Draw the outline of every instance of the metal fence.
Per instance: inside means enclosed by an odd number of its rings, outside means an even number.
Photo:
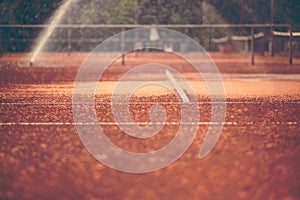
[[[251,56],[251,64],[255,63],[255,52],[259,52],[270,51],[272,56],[277,52],[287,50],[290,64],[293,62],[293,36],[292,27],[287,24],[169,24],[151,25],[129,24],[59,24],[55,26],[56,31],[52,37],[50,43],[54,46],[60,46],[60,48],[51,48],[47,51],[89,51],[105,39],[115,34],[125,30],[136,28],[167,28],[176,30],[186,34],[194,39],[202,45],[207,51],[231,51],[235,50],[242,51],[248,51]],[[42,30],[49,28],[50,24],[28,24],[24,25],[16,24],[6,25],[0,24],[0,53],[11,52],[30,52],[35,44],[36,39]],[[165,43],[171,44],[174,49],[185,48],[186,51],[192,51],[184,43],[184,41],[172,41],[172,37]],[[277,37],[285,38],[283,44],[279,45]],[[122,42],[131,43],[130,39],[126,39]],[[285,50],[282,46],[288,47]]]

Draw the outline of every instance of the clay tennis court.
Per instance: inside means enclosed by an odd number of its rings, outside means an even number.
[[[136,92],[130,100],[130,113],[135,122],[150,122],[148,112],[152,104],[159,103],[167,110],[167,123],[157,135],[147,139],[137,139],[124,134],[114,122],[111,109],[111,93],[121,75],[135,66],[155,61],[173,67],[185,77],[195,92],[200,110],[200,116],[197,134],[190,148],[176,161],[170,166],[150,173],[138,174],[125,173],[110,168],[97,161],[86,149],[79,138],[72,115],[72,95],[75,77],[82,61],[86,57],[86,53],[57,53],[44,56],[40,63],[30,68],[21,65],[26,63],[27,54],[15,54],[3,55],[0,59],[1,68],[0,95],[1,100],[0,125],[0,199],[7,199],[300,199],[300,159],[299,113],[300,85],[300,59],[295,58],[293,65],[288,65],[288,57],[256,56],[255,66],[250,65],[250,59],[248,55],[214,53],[210,54],[222,74],[226,97],[226,116],[221,136],[217,144],[206,158],[199,159],[199,151],[208,127],[217,123],[210,120],[211,99],[205,83],[187,62],[170,53],[141,53],[137,56],[133,53],[126,56],[126,63],[123,67],[119,58],[107,70],[101,79],[102,85],[96,89],[95,107],[99,123],[110,140],[121,148],[135,152],[148,152],[161,148],[172,140],[180,123],[180,108],[173,91],[158,87],[148,87]],[[143,77],[132,77],[138,79],[149,79],[160,74],[143,74]]]

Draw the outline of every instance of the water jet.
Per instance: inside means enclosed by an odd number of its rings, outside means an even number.
[[[57,24],[59,23],[71,4],[74,0],[65,0],[59,8],[54,14],[54,18],[51,21],[49,25],[40,35],[39,39],[37,40],[37,44],[34,49],[31,57],[29,65],[32,66],[40,52],[43,48],[47,42],[49,37],[51,36],[55,29]]]

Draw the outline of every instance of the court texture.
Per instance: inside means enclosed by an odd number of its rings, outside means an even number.
[[[76,126],[90,127],[94,122],[88,119],[81,123],[73,119],[72,98],[78,69],[88,53],[73,52],[69,53],[46,53],[38,64],[28,68],[25,62],[29,55],[24,53],[4,54],[0,58],[0,199],[158,199],[280,199],[291,200],[300,198],[300,129],[299,125],[300,81],[300,58],[294,58],[293,65],[289,65],[287,56],[256,55],[255,64],[251,66],[249,54],[211,52],[209,55],[218,68],[221,75],[226,97],[220,102],[213,102],[206,84],[207,80],[213,82],[216,77],[204,69],[203,73],[209,74],[206,81],[193,68],[191,64],[179,56],[166,52],[151,52],[127,53],[124,66],[119,58],[110,64],[100,79],[94,95],[94,108],[97,119],[97,125],[101,127],[108,139],[117,146],[127,151],[139,153],[155,151],[163,147],[172,141],[181,124],[181,105],[185,98],[191,99],[192,94],[183,89],[183,97],[176,88],[170,89],[156,84],[143,87],[133,92],[127,103],[131,121],[122,121],[123,125],[144,127],[151,124],[150,109],[153,105],[160,104],[166,112],[166,120],[159,122],[163,128],[156,134],[148,138],[136,138],[127,134],[121,129],[112,112],[112,97],[114,89],[124,74],[139,65],[150,63],[160,63],[176,70],[185,79],[192,89],[199,109],[200,117],[191,123],[197,127],[196,135],[190,146],[175,162],[161,169],[151,172],[138,174],[123,172],[109,167],[95,159],[84,145],[78,134]],[[199,158],[199,151],[209,128],[222,125],[221,135],[211,152],[203,158]],[[170,78],[165,73],[151,70],[134,75],[120,84],[133,84],[154,78],[172,85]],[[226,105],[226,113],[224,121],[214,121],[211,110],[214,103],[222,103]],[[171,78],[180,85],[179,77],[175,75]],[[195,53],[194,61],[202,62]],[[185,126],[185,132],[189,134],[189,126]],[[119,104],[124,103],[121,96]]]

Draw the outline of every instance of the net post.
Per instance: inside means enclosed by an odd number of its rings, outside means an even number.
[[[68,48],[67,46],[68,50],[68,54],[70,55],[72,47],[71,41],[72,39],[72,30],[71,28],[67,28],[67,42]],[[71,18],[71,14],[68,14],[68,24],[71,24],[72,22]]]
[[[70,54],[72,48],[71,43],[72,32],[70,28],[69,27],[67,34],[67,38],[68,42],[67,40],[68,44],[68,53]]]
[[[293,61],[293,54],[292,56],[293,52],[293,42],[292,44],[293,39],[292,28],[293,27],[289,26],[289,64],[292,65]]]
[[[260,54],[263,56],[265,56],[265,46],[264,46],[266,41],[265,37],[266,39],[265,35],[266,37],[266,31],[264,30],[261,32],[264,34],[262,38],[262,43],[261,41],[260,46],[261,50],[260,48]]]
[[[2,57],[4,49],[4,41],[3,43],[4,37],[2,35],[2,28],[0,28],[0,57]]]
[[[255,28],[251,27],[251,65],[254,65],[255,61],[254,60],[254,29]]]
[[[274,42],[275,42],[274,33],[274,27],[272,26],[270,30],[271,32],[271,50],[270,48],[271,53],[271,57],[274,57],[274,45],[275,47]]]
[[[122,53],[121,51],[122,55],[122,61],[121,62],[124,67],[125,63],[125,57],[124,52],[125,54],[124,50],[125,52],[125,40],[124,36],[125,38],[124,33],[124,28],[122,28],[121,37],[121,49]]]

